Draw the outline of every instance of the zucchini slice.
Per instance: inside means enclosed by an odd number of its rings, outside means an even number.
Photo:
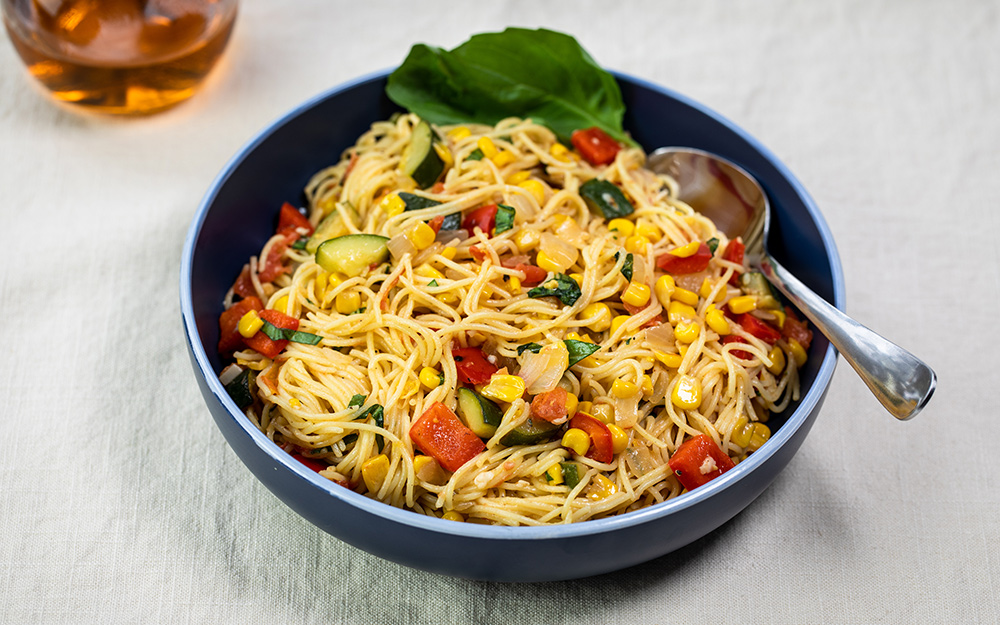
[[[325,241],[348,234],[350,231],[338,210],[334,209],[331,213],[325,216],[320,222],[306,244],[306,250],[310,253],[315,253],[318,247]],[[357,214],[349,203],[344,203],[348,210],[357,222]]]
[[[539,418],[529,417],[526,421],[507,434],[501,439],[501,443],[506,446],[523,445],[528,445],[537,443],[547,439],[559,429],[559,426]]]
[[[772,310],[776,309],[780,310],[782,306],[776,292],[762,272],[746,272],[740,276],[739,281],[741,288],[748,294],[757,296],[757,307]]]
[[[402,166],[403,173],[412,177],[420,189],[424,189],[433,185],[440,176],[444,169],[444,164],[434,147],[434,134],[432,129],[426,121],[421,120],[414,129],[411,138],[410,143],[404,151]]]
[[[472,390],[463,386],[458,391],[457,395],[458,403],[457,408],[458,415],[465,425],[478,436],[485,439],[491,438],[495,433],[501,422],[503,413],[495,403]]]
[[[371,234],[349,234],[330,239],[321,244],[316,250],[316,262],[325,270],[329,272],[336,272],[351,277],[361,274],[365,269],[374,264],[379,264],[389,259],[389,253],[387,243],[389,238]]]

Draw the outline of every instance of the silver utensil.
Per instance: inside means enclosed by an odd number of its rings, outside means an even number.
[[[741,236],[746,247],[745,256],[749,266],[760,272],[803,313],[853,367],[883,406],[898,420],[907,420],[916,415],[928,402],[936,387],[936,375],[931,368],[915,356],[854,320],[817,295],[771,257],[766,246],[770,225],[770,208],[767,195],[753,177],[740,167],[714,154],[689,148],[665,147],[650,154],[647,166],[654,171],[672,176],[680,185],[680,200],[710,219],[730,238]]]

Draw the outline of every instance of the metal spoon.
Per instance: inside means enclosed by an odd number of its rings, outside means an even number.
[[[713,221],[719,229],[731,238],[742,235],[748,266],[762,272],[775,287],[792,301],[849,362],[883,406],[900,421],[912,418],[927,404],[936,387],[936,373],[918,358],[854,320],[818,296],[773,259],[768,252],[766,243],[770,226],[770,208],[767,196],[755,179],[740,167],[716,155],[689,148],[668,147],[658,149],[650,155],[647,166],[654,171],[672,176],[680,185],[680,199]]]

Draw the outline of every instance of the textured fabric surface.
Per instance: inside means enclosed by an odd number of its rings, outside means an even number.
[[[0,623],[696,623],[998,623],[1000,608],[1000,466],[995,351],[1000,283],[1000,249],[995,245],[1000,195],[1000,5],[994,1],[727,2],[723,1],[415,3],[245,0],[230,48],[200,95],[171,112],[146,119],[121,120],[85,115],[56,106],[33,87],[8,41],[0,42],[0,398]],[[179,314],[177,279],[182,240],[201,196],[225,161],[260,128],[301,101],[350,78],[397,64],[417,40],[451,48],[473,33],[510,25],[545,26],[573,33],[602,65],[677,89],[742,125],[790,165],[822,208],[844,261],[849,313],[925,358],[940,373],[939,390],[927,410],[908,424],[889,418],[844,361],[839,366],[822,413],[798,455],[761,499],[720,530],[680,551],[627,571],[572,582],[523,585],[470,582],[416,571],[367,555],[321,532],[291,512],[254,479],[222,440],[202,402],[185,353]]]

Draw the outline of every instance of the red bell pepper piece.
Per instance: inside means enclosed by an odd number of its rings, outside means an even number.
[[[782,328],[782,335],[788,338],[793,339],[800,343],[804,349],[808,349],[811,343],[813,333],[808,328],[807,323],[799,319],[791,306],[785,306],[786,318]]]
[[[686,257],[680,257],[668,252],[661,255],[656,259],[656,265],[661,269],[673,275],[680,275],[697,273],[705,270],[712,258],[712,253],[708,245],[702,242],[697,250],[693,255]]]
[[[491,204],[476,209],[470,212],[465,218],[461,226],[471,234],[474,234],[476,226],[483,231],[487,236],[491,236],[494,228],[496,216],[499,207],[495,204]]]
[[[721,257],[724,260],[742,265],[744,261],[745,245],[740,240],[731,240],[727,245]],[[729,283],[735,286],[739,285],[739,273],[735,272],[730,278]]]
[[[578,411],[569,422],[570,428],[578,428],[590,435],[591,445],[586,456],[602,463],[610,463],[613,459],[613,440],[610,431],[606,425],[595,417]]]
[[[539,394],[534,397],[531,403],[531,414],[552,423],[562,423],[567,417],[567,406],[568,392],[564,389],[560,387]]]
[[[242,298],[246,298],[252,296],[256,296],[256,292],[250,276],[249,265],[245,265],[233,286],[233,291]]]
[[[606,165],[612,163],[621,148],[619,143],[598,127],[593,127],[574,131],[571,136],[571,143],[586,161],[593,165]]]
[[[485,443],[458,419],[456,415],[443,403],[435,402],[411,426],[409,436],[420,451],[434,458],[446,470],[454,472],[485,449]]]
[[[468,384],[482,384],[488,382],[492,375],[498,371],[498,367],[487,360],[485,355],[479,348],[473,347],[453,349],[452,353],[455,363],[459,381]]]
[[[326,463],[305,456],[297,453],[290,453],[291,456],[302,464],[316,472],[319,472],[329,467]]]
[[[220,337],[218,348],[219,354],[226,354],[242,348],[244,344],[243,338],[238,331],[238,324],[240,320],[248,311],[253,310],[259,312],[264,308],[261,302],[256,296],[249,296],[235,303],[222,313],[219,320],[220,330]]]
[[[279,219],[277,233],[285,236],[294,235],[293,240],[300,237],[299,228],[305,229],[307,235],[313,233],[313,227],[309,221],[299,210],[286,201],[282,206],[279,215]]]
[[[484,251],[477,246],[474,245],[469,247],[469,252],[477,262],[482,263],[486,259],[487,255]]]
[[[269,283],[289,270],[282,262],[283,255],[289,244],[288,239],[283,239],[275,242],[270,248],[261,268],[259,269],[258,276],[259,280],[263,283]]]
[[[289,340],[281,339],[276,341],[267,336],[263,331],[259,331],[252,336],[243,340],[247,346],[267,357],[274,360],[287,345]],[[267,309],[259,312],[261,318],[278,328],[290,330],[298,330],[299,320],[272,309]]]
[[[739,343],[748,344],[746,340],[741,337],[734,335],[728,335],[722,338],[722,344],[727,344],[735,342]],[[734,357],[746,360],[752,359],[754,357],[751,353],[741,350],[733,350],[730,352]]]
[[[519,263],[513,268],[517,271],[524,272],[525,276],[521,283],[525,286],[534,286],[544,281],[548,274],[544,269],[532,264]]]
[[[668,464],[683,487],[690,491],[710,481],[725,472],[735,467],[733,461],[724,453],[710,436],[703,434],[686,441],[681,445],[670,459]]]
[[[772,345],[781,338],[781,333],[778,329],[748,313],[737,315],[737,321],[747,333]]]
[[[443,224],[444,220],[444,216],[440,215],[431,219],[427,224],[433,229],[435,233],[439,233]]]

